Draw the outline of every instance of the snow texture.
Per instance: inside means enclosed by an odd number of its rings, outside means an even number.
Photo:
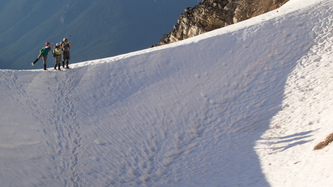
[[[333,172],[332,145],[314,152],[313,147],[332,132],[333,91],[333,39],[332,14],[333,0],[291,0],[281,8],[249,20],[176,43],[109,58],[73,64],[71,70],[62,71],[24,70],[0,70],[0,176],[1,186],[333,186]]]

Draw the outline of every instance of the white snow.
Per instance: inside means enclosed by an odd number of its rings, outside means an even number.
[[[60,72],[37,70],[0,70],[0,186],[280,186],[333,186],[333,144],[314,152],[313,147],[332,132],[333,114],[333,52],[332,47],[333,39],[332,14],[333,0],[291,0],[281,8],[249,20],[176,43],[104,59],[72,64],[72,69]]]

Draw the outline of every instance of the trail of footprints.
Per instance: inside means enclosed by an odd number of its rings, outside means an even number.
[[[80,126],[76,116],[76,110],[74,104],[71,102],[70,93],[74,86],[74,79],[68,76],[75,76],[66,74],[66,78],[58,79],[57,75],[53,73],[36,75],[39,76],[50,76],[48,77],[38,77],[39,80],[49,80],[41,83],[41,86],[46,86],[53,99],[52,103],[53,109],[49,108],[50,105],[46,105],[35,97],[26,89],[26,85],[22,84],[16,75],[15,71],[4,71],[2,74],[2,83],[10,90],[15,90],[16,94],[10,94],[10,98],[14,101],[19,103],[22,109],[32,114],[35,119],[41,124],[43,129],[42,131],[46,136],[45,144],[50,148],[49,155],[50,164],[53,165],[53,175],[65,186],[80,186],[80,180],[77,166],[79,159],[79,151],[81,139],[80,136]],[[54,110],[62,111],[64,112],[51,112]],[[54,136],[50,136],[49,132],[54,134]],[[58,85],[55,88],[54,85]],[[61,116],[58,114],[64,114]]]
[[[69,184],[69,186],[80,186],[80,181],[78,165],[79,157],[79,149],[81,145],[80,130],[80,125],[77,119],[76,111],[75,106],[71,100],[71,91],[75,86],[74,78],[70,74],[66,74],[66,78],[59,79],[56,74],[54,77],[48,80],[53,80],[57,83],[48,83],[48,85],[52,85],[56,84],[56,90],[52,91],[52,87],[50,87],[50,94],[51,92],[54,104],[56,106],[54,110],[62,111],[64,112],[60,112],[61,116],[56,116],[53,114],[49,119],[51,120],[50,124],[54,125],[56,132],[56,141],[55,148],[56,152],[53,157],[57,173],[62,174],[63,178],[63,184]],[[54,113],[59,115],[59,111]]]

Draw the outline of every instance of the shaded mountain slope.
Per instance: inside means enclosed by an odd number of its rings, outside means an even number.
[[[172,26],[174,22],[185,7],[194,5],[198,2],[195,0],[183,0],[157,1],[151,0],[139,2],[128,0],[113,0],[109,1],[105,0],[92,1],[86,0],[79,1],[75,0],[44,1],[42,0],[2,0],[3,7],[0,12],[0,69],[12,68],[16,69],[31,68],[31,63],[36,57],[40,48],[48,41],[55,43],[60,42],[62,38],[72,36],[72,62],[76,62],[117,55],[145,48],[147,48],[154,43]],[[48,64],[54,64],[53,59],[51,58]]]

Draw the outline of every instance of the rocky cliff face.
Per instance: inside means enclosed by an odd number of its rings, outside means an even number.
[[[253,17],[267,12],[275,9],[281,6],[289,0],[202,0],[199,4],[192,8],[186,8],[184,13],[178,18],[178,22],[174,27],[171,33],[165,34],[164,37],[156,46],[162,45],[175,42],[198,35],[212,30],[230,25]]]

